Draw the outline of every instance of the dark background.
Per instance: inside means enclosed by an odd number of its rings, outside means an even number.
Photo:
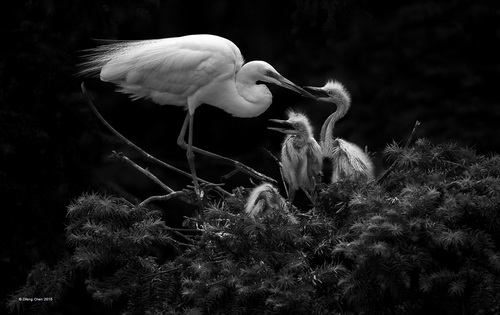
[[[284,76],[300,85],[322,85],[330,76],[343,82],[351,93],[353,101],[350,113],[337,125],[336,134],[374,152],[378,172],[383,168],[381,152],[388,142],[406,140],[416,120],[422,121],[417,136],[429,138],[434,142],[454,141],[485,154],[500,151],[500,114],[498,80],[500,72],[500,7],[493,1],[355,1],[284,0],[206,1],[58,0],[32,1],[10,0],[3,4],[0,30],[3,41],[0,57],[0,182],[1,250],[0,255],[2,295],[11,294],[24,283],[31,266],[40,260],[52,264],[68,250],[64,242],[65,207],[83,192],[96,191],[125,196],[133,201],[162,192],[142,175],[124,165],[107,158],[111,150],[122,151],[142,165],[149,168],[174,189],[182,189],[189,181],[150,164],[110,134],[91,113],[78,89],[82,78],[75,76],[82,50],[96,46],[94,39],[148,39],[199,33],[217,34],[236,42],[247,60],[261,59],[270,63]],[[195,117],[195,145],[237,159],[277,179],[277,165],[261,148],[266,147],[277,154],[282,136],[266,129],[268,118],[283,118],[288,107],[300,109],[308,114],[318,130],[333,107],[305,99],[290,91],[271,86],[274,98],[272,107],[260,117],[252,119],[238,119],[210,106],[200,106]],[[115,93],[112,85],[93,79],[85,79],[98,107],[109,122],[130,139],[150,153],[174,165],[187,170],[184,152],[176,146],[176,139],[185,114],[181,109],[168,106],[161,107],[146,101],[130,102],[126,96]],[[215,182],[231,169],[215,161],[199,157],[196,165],[201,177]],[[189,212],[180,202],[162,203],[168,225],[179,225],[179,215]],[[227,189],[252,185],[245,176],[239,175],[227,181]]]

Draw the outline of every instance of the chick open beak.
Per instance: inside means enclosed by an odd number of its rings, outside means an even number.
[[[269,119],[269,121],[283,125],[283,127],[268,127],[268,129],[273,130],[286,134],[296,134],[297,132],[292,124],[287,120]]]
[[[328,97],[330,96],[325,90],[319,87],[305,86],[304,85],[304,90],[307,90],[309,94],[310,94],[316,99]]]

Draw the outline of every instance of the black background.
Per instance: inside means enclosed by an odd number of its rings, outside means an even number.
[[[86,105],[79,88],[82,78],[75,76],[82,50],[96,46],[94,39],[148,39],[199,33],[210,33],[226,37],[238,45],[246,60],[260,59],[269,62],[283,75],[299,85],[322,85],[330,77],[342,81],[351,93],[353,101],[350,112],[337,126],[335,134],[374,152],[378,172],[383,168],[381,152],[391,140],[405,141],[416,120],[422,121],[417,136],[429,138],[434,142],[454,141],[485,154],[500,151],[500,139],[498,90],[500,25],[500,8],[491,1],[359,1],[280,0],[208,1],[56,0],[34,1],[10,0],[3,4],[1,23],[2,43],[0,64],[0,212],[2,225],[0,261],[3,296],[13,293],[25,280],[31,266],[38,261],[53,263],[68,251],[64,241],[65,207],[83,192],[96,191],[125,196],[133,201],[162,192],[149,180],[127,166],[107,159],[111,150],[121,151],[152,171],[174,189],[181,189],[190,181],[150,164],[110,134],[97,120]],[[275,178],[279,176],[275,162],[263,151],[263,147],[277,153],[283,135],[266,130],[268,118],[284,118],[287,108],[300,109],[309,115],[318,133],[322,122],[334,108],[305,99],[290,91],[270,86],[274,96],[273,104],[267,112],[255,119],[234,118],[216,108],[201,106],[195,116],[195,145],[237,159]],[[131,102],[126,96],[114,92],[114,87],[94,79],[86,79],[87,84],[101,112],[115,128],[150,153],[174,165],[187,170],[185,154],[175,143],[185,114],[181,109],[168,106],[161,107],[146,101]],[[215,182],[231,168],[209,159],[198,157],[197,168],[201,177]],[[179,225],[181,215],[189,212],[179,201],[161,205],[168,225]],[[252,185],[244,175],[238,175],[227,181],[227,189]]]

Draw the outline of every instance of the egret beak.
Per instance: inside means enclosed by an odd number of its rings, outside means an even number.
[[[292,82],[279,74],[275,74],[275,78],[279,83],[279,85],[285,88],[289,89],[298,93],[305,97],[311,98],[315,99],[316,97],[301,87]]]
[[[269,121],[277,123],[284,125],[285,126],[281,128],[277,127],[268,127],[268,129],[273,130],[286,134],[290,134],[294,135],[298,133],[297,132],[292,124],[287,120],[269,119]]]
[[[304,86],[304,89],[308,91],[310,91],[308,93],[313,95],[313,98],[317,99],[321,98],[330,97],[330,96],[323,88],[317,87],[308,86]]]

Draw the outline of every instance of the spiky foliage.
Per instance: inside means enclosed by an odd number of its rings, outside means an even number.
[[[203,232],[199,242],[179,259],[183,263],[182,284],[182,295],[191,307],[208,314],[303,314],[311,312],[315,314],[329,314],[341,311],[341,299],[334,284],[346,273],[345,268],[335,261],[328,258],[328,253],[321,251],[325,241],[331,240],[336,230],[331,220],[312,212],[302,218],[302,223],[294,223],[289,220],[289,214],[285,212],[273,212],[255,219],[241,213],[245,203],[244,197],[238,194],[220,206],[208,208],[201,228]]]
[[[444,314],[498,314],[500,308],[500,156],[479,156],[474,151],[451,144],[434,145],[425,140],[418,140],[413,147],[404,148],[392,143],[385,151],[389,161],[397,163],[381,185],[344,180],[326,187],[319,188],[316,208],[302,212],[285,204],[286,211],[274,211],[264,216],[251,217],[243,213],[248,194],[246,189],[235,189],[233,197],[215,202],[194,218],[187,218],[186,225],[191,234],[175,240],[169,234],[172,230],[161,221],[158,213],[134,206],[118,198],[85,195],[68,208],[68,244],[74,247],[74,255],[52,268],[42,264],[35,266],[26,284],[10,302],[12,307],[23,304],[17,298],[38,295],[52,295],[53,303],[44,303],[41,312],[55,309],[71,285],[81,280],[93,298],[125,313],[180,314],[418,314],[426,312]],[[161,264],[153,251],[163,244],[178,248],[177,256]],[[290,214],[298,220],[290,221]]]
[[[385,313],[421,313],[428,311],[444,314],[469,313],[496,313],[500,311],[500,157],[495,155],[490,157],[476,155],[473,151],[453,144],[432,145],[428,140],[420,139],[413,147],[405,149],[395,144],[388,146],[384,153],[397,165],[382,187],[345,182],[331,186],[321,194],[324,212],[343,226],[336,235],[339,244],[330,249],[337,258],[341,259],[351,272],[348,278],[340,283],[345,298],[356,312]]]
[[[178,277],[174,276],[178,269],[173,263],[158,265],[152,255],[153,250],[169,245],[174,247],[178,244],[170,237],[166,226],[158,212],[134,206],[123,199],[92,194],[85,194],[68,207],[67,243],[75,249],[73,255],[65,259],[52,268],[42,263],[34,267],[25,286],[15,294],[8,304],[11,310],[28,305],[33,313],[52,313],[61,300],[64,292],[79,281],[83,281],[89,294],[96,300],[119,309],[126,309],[131,313],[142,313],[147,309],[162,308],[170,302],[178,285]],[[49,301],[37,300],[24,303],[25,298],[48,297]]]

